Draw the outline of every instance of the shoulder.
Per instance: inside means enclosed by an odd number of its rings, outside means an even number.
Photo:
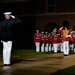
[[[7,20],[4,20],[0,22],[1,23],[3,23]]]
[[[2,20],[4,21],[0,22],[0,25],[4,24],[6,21],[7,20]]]

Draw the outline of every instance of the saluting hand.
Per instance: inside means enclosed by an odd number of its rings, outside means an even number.
[[[15,16],[11,15],[10,15],[14,20]]]

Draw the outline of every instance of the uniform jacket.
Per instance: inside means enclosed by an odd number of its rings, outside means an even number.
[[[51,35],[49,37],[49,44],[52,44],[52,39],[53,39]]]
[[[57,44],[58,42],[58,36],[59,35],[55,34],[51,37],[53,37],[53,42],[52,40],[53,44]]]
[[[71,39],[67,37],[66,36],[71,33],[70,32],[69,30],[65,31],[67,30],[59,30],[57,31],[62,33],[62,40],[65,41],[69,41]]]
[[[41,35],[41,43],[44,44],[45,44],[45,35]]]
[[[2,41],[12,41],[12,29],[13,25],[17,24],[21,22],[22,21],[17,18],[14,19],[6,19],[0,23],[0,37]]]
[[[73,43],[75,43],[75,35],[71,36],[73,37]]]
[[[49,36],[47,35],[45,35],[45,43],[48,44],[49,44]]]
[[[34,42],[41,42],[41,34],[36,34],[35,32],[34,38]]]

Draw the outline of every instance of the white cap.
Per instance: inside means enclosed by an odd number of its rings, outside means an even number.
[[[37,33],[39,30],[36,30]]]
[[[13,13],[11,12],[5,12],[4,15],[11,15]]]
[[[43,34],[45,32],[42,31],[41,33]]]
[[[44,32],[47,34],[49,32]]]

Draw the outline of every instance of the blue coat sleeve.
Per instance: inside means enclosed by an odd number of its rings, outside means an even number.
[[[23,22],[18,18],[16,16],[14,20],[13,18],[13,24],[17,24]]]

